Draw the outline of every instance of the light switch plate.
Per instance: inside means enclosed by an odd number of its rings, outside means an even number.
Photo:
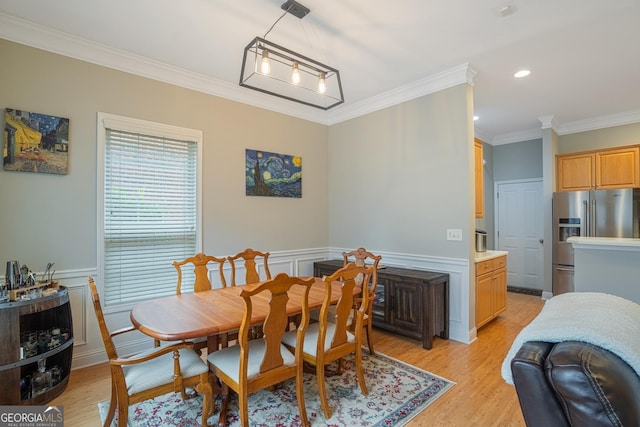
[[[461,241],[462,239],[462,229],[447,229],[447,240],[454,241]]]

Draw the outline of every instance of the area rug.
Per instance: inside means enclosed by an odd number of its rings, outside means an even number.
[[[371,426],[400,427],[420,413],[455,384],[446,379],[378,353],[374,356],[363,350],[363,367],[369,395],[363,396],[357,383],[353,356],[345,358],[343,375],[327,376],[326,382],[327,396],[333,415],[327,421],[322,410],[315,375],[305,373],[304,387],[307,415],[312,426]],[[201,396],[183,401],[179,393],[172,393],[134,405],[129,408],[129,427],[200,426],[202,406]],[[295,381],[291,379],[274,390],[263,390],[249,395],[249,417],[251,426],[266,427],[301,426],[295,395]],[[230,400],[227,415],[228,427],[238,427],[240,423],[237,413],[238,405],[234,395]],[[101,419],[103,423],[108,409],[108,401],[98,403]],[[218,425],[218,411],[208,419],[209,425]],[[216,411],[221,406],[219,397],[216,401]],[[111,426],[118,425],[115,419]]]

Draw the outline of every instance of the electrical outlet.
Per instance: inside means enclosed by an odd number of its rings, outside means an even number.
[[[462,229],[447,229],[447,240],[454,241],[461,241],[462,239]]]

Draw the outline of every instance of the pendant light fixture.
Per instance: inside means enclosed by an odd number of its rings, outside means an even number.
[[[256,37],[245,47],[239,85],[245,87],[275,96],[321,109],[327,110],[341,104],[344,100],[339,71],[320,62],[269,41],[265,38],[281,19],[289,13],[301,19],[308,14],[310,10],[294,0],[288,0],[280,7],[285,11],[263,37]]]

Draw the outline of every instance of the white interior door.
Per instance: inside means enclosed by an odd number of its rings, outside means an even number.
[[[509,286],[537,289],[543,290],[543,251],[542,238],[543,234],[542,217],[542,180],[532,180],[531,181],[501,182],[496,182],[496,234],[497,250],[509,251],[507,266],[507,278]]]

